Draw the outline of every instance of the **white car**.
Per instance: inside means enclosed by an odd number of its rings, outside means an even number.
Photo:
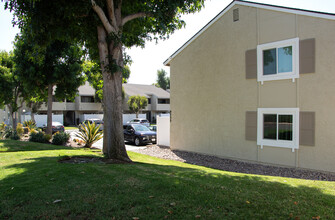
[[[147,119],[143,118],[134,118],[136,119],[132,119],[132,120],[127,122],[127,124],[141,124],[146,126],[150,126],[150,123]]]
[[[98,119],[88,119],[86,120],[82,123],[87,124],[87,122],[91,122],[89,123],[91,124],[95,123],[98,127],[100,125],[99,131],[100,130],[101,132],[104,128],[104,122],[102,120]]]

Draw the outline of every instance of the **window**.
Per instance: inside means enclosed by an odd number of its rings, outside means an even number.
[[[151,98],[148,98],[148,104],[151,104]]]
[[[292,39],[260,45],[257,46],[257,65],[258,81],[264,81],[286,79],[292,79],[299,78],[299,39],[297,38]]]
[[[299,108],[258,108],[257,127],[257,145],[264,146],[262,145],[288,148],[292,148],[292,150],[299,148]]]
[[[170,99],[158,99],[158,104],[170,104]]]
[[[94,97],[92,96],[81,96],[81,102],[86,103],[94,103]]]

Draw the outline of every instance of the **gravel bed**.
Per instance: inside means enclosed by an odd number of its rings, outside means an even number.
[[[213,156],[205,155],[197,153],[188,152],[176,150],[172,150],[168,147],[159,147],[155,145],[151,145],[144,149],[137,149],[132,151],[164,159],[180,161],[186,163],[204,166],[216,169],[228,171],[241,173],[263,175],[276,176],[305,179],[314,180],[331,181],[335,181],[335,174],[331,173],[324,172],[314,171],[298,168],[291,168],[268,165],[259,164],[239,161],[230,159],[224,159]]]

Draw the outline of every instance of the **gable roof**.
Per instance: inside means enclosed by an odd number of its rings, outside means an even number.
[[[95,93],[95,89],[90,85],[88,81],[86,81],[84,85],[80,86],[78,89],[79,95],[83,95],[92,96],[93,94],[93,97]]]
[[[135,95],[139,95],[144,96],[148,98],[152,95],[154,95],[158,97],[159,98],[170,98],[170,93],[164,90],[153,85],[146,85],[134,84],[130,84],[126,83],[128,84],[123,84],[123,87],[125,91],[126,95],[131,96]]]
[[[218,20],[228,11],[233,7],[236,5],[240,5],[253,7],[270,10],[288,13],[294,14],[314,17],[326,19],[335,20],[335,14],[316,11],[306,10],[302,9],[279,6],[267,4],[248,1],[237,0],[233,0],[231,3],[218,14],[192,37],[176,51],[163,63],[165,66],[169,66],[172,59],[175,57],[192,42],[200,35],[205,31],[213,24]]]

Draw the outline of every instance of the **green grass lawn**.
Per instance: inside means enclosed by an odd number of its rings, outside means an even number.
[[[244,174],[221,171],[174,161],[164,160],[136,153],[128,152],[134,164],[101,164],[97,163],[73,164],[57,163],[59,159],[65,156],[91,156],[102,157],[95,151],[16,141],[2,140],[0,144],[0,219],[34,219],[38,218],[65,219],[133,219],[137,217],[141,219],[289,219],[335,219],[335,182],[326,182]],[[57,200],[61,202],[53,203]]]

